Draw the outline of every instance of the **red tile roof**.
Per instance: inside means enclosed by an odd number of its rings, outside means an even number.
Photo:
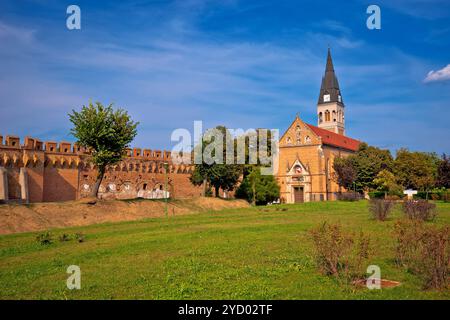
[[[323,144],[341,148],[353,151],[357,151],[361,142],[357,140],[338,134],[332,132],[312,125],[308,123],[307,125],[314,133],[322,138],[322,142]]]

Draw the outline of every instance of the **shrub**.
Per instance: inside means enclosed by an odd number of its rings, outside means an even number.
[[[442,197],[441,200],[443,200],[445,202],[450,202],[450,193],[449,191],[445,191],[447,192],[444,192]]]
[[[53,241],[53,239],[51,233],[47,232],[43,233],[41,233],[36,237],[36,241],[37,241],[42,245],[48,245],[52,243]]]
[[[426,200],[408,200],[403,202],[402,209],[403,207],[403,211],[407,218],[412,219],[417,219],[425,221],[430,221],[434,220],[437,214],[436,209],[436,204],[430,203]]]
[[[69,235],[64,233],[65,234],[60,235],[59,237],[59,241],[62,242],[68,241],[70,240],[70,236]]]
[[[369,240],[362,232],[357,239],[351,234],[344,233],[339,224],[329,224],[325,222],[311,231],[311,234],[314,246],[314,254],[317,266],[322,274],[338,277],[342,277],[349,281],[353,280],[359,277],[363,274],[361,267],[363,263],[369,257]]]
[[[394,201],[401,200],[402,198],[401,196],[397,195],[387,195],[385,198],[385,200],[390,200]]]
[[[355,192],[347,192],[343,193],[338,193],[337,195],[337,199],[341,201],[358,201],[361,199],[361,195],[359,193]]]
[[[369,194],[370,199],[376,198],[380,199],[385,197],[385,192],[379,191],[375,191],[367,193]]]
[[[429,288],[440,289],[447,288],[450,274],[450,227],[446,226],[440,229],[433,226],[425,226],[421,220],[407,220],[398,222],[395,226],[394,232],[397,238],[396,257],[397,263],[408,269],[412,272],[420,276],[423,280],[423,288]]]
[[[375,199],[371,199],[369,203],[369,210],[373,218],[380,221],[384,221],[387,219],[395,204],[395,202],[391,200]]]
[[[76,233],[75,235],[75,239],[80,243],[84,242],[85,240],[85,235],[82,233]]]

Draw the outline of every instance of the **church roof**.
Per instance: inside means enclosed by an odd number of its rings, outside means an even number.
[[[333,102],[337,102],[342,103],[342,96],[340,102],[338,96],[341,95],[337,78],[335,74],[334,68],[331,55],[330,49],[328,47],[328,51],[327,60],[325,73],[322,80],[318,104]],[[324,103],[324,95],[328,95],[326,94],[330,95],[330,100]]]
[[[314,126],[310,124],[306,123],[307,126],[318,136],[320,136],[324,145],[328,145],[345,149],[352,151],[357,151],[361,142],[355,139],[350,138],[346,136],[342,135]]]

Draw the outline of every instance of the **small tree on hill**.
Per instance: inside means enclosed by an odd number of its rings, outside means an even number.
[[[69,117],[73,125],[71,133],[77,140],[77,144],[90,150],[92,155],[92,160],[98,169],[97,178],[96,182],[91,192],[91,196],[96,197],[107,166],[117,163],[124,157],[126,149],[137,134],[137,129],[138,122],[133,122],[127,112],[121,109],[113,110],[112,105],[105,107],[98,101],[95,105],[91,103],[87,106],[83,106],[80,112],[73,110]]]

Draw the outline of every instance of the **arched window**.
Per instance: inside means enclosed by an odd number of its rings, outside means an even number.
[[[331,116],[330,118],[330,112],[331,111],[327,110],[325,112],[325,122],[331,121],[330,120]]]
[[[332,113],[333,118],[333,122],[336,122],[337,118],[336,120],[336,111],[333,110]]]
[[[318,116],[319,122],[320,123],[324,122],[323,121],[323,115],[321,111]]]

